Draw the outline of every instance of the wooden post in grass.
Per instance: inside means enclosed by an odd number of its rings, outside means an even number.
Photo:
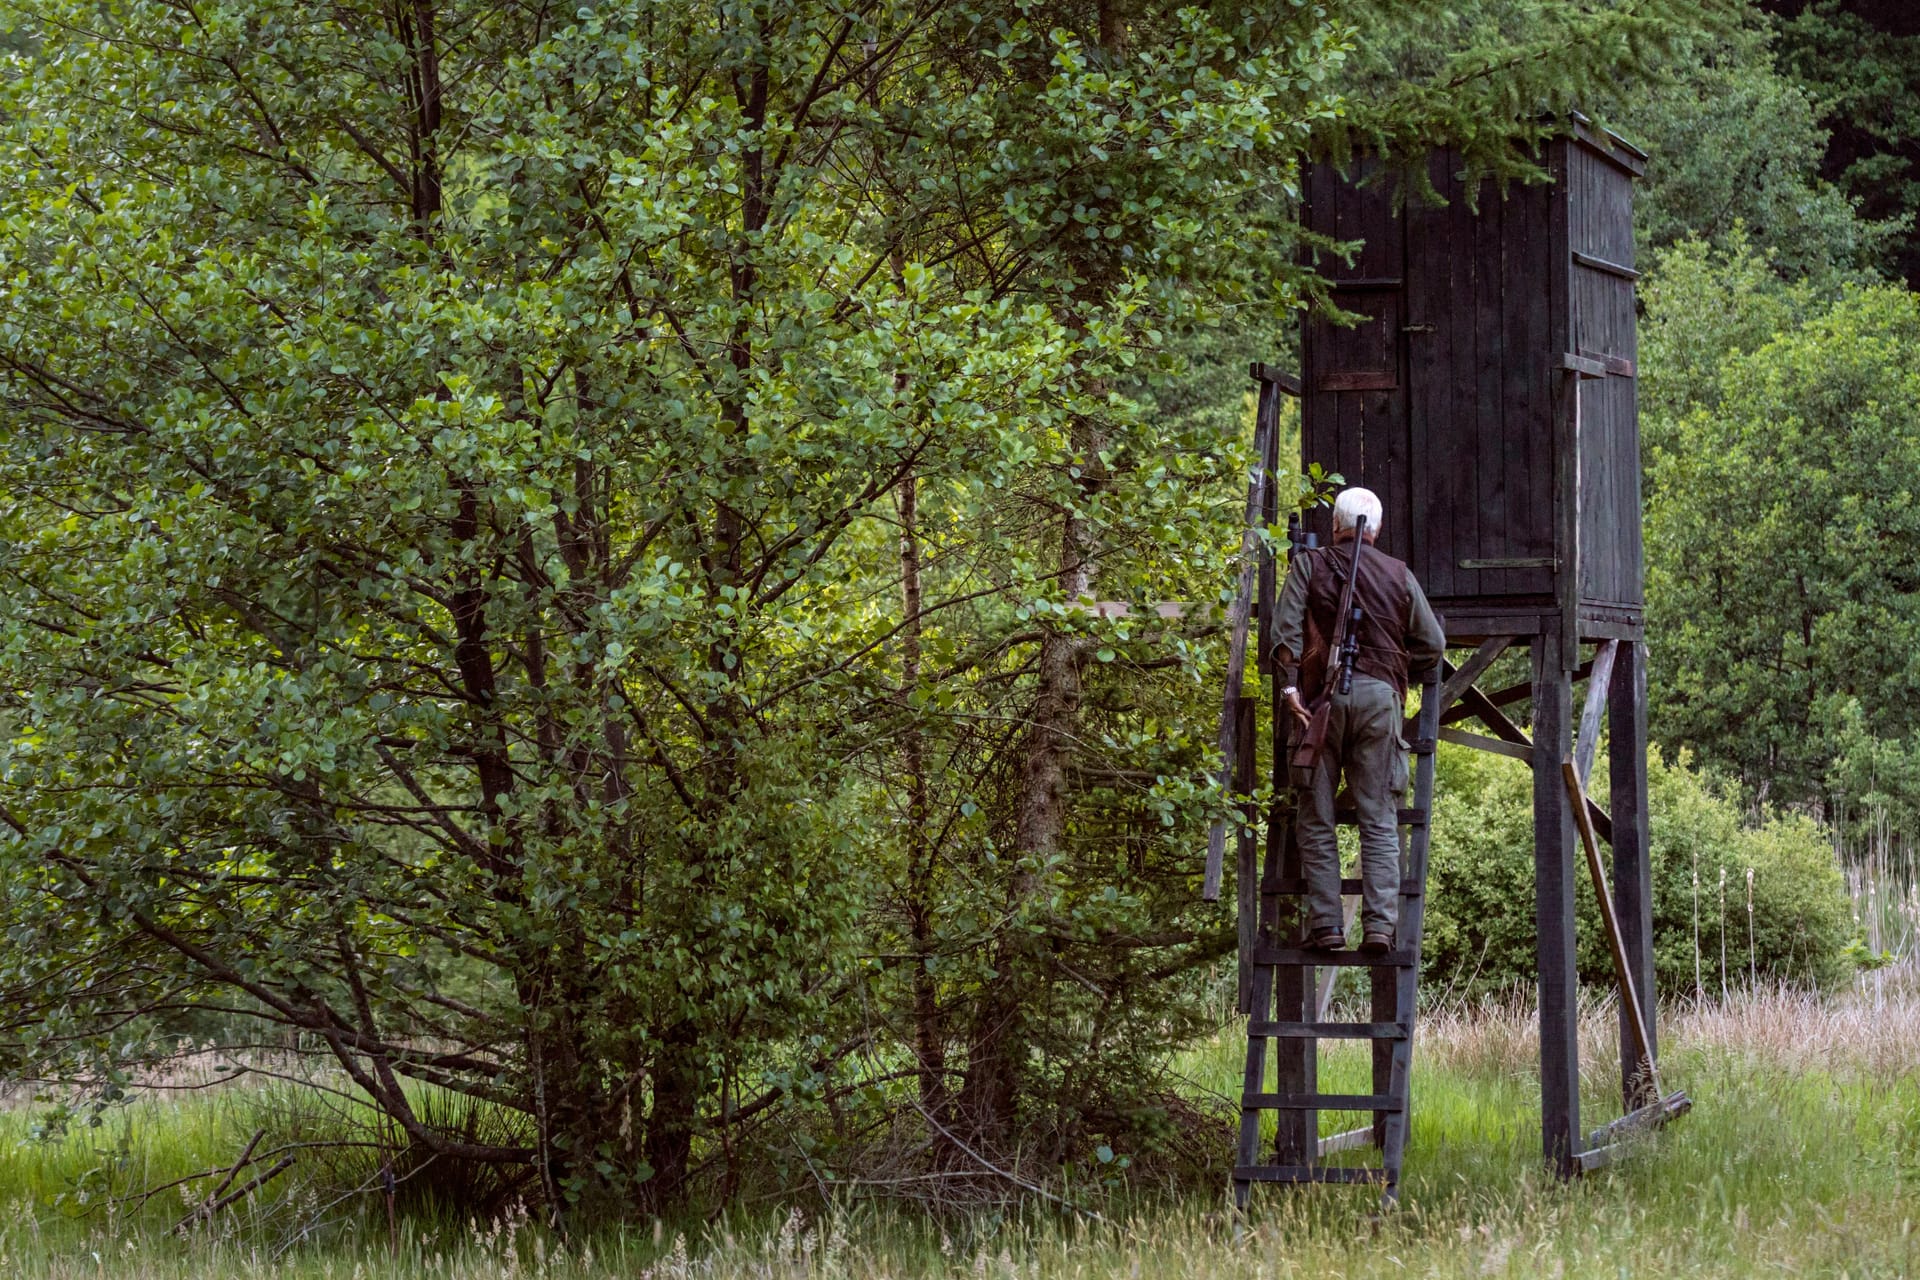
[[[1647,778],[1647,672],[1645,644],[1635,641],[1622,641],[1616,660],[1609,697],[1609,808],[1612,818],[1613,902],[1630,973],[1639,998],[1646,1053],[1657,1060],[1656,990],[1653,957],[1652,893]],[[1630,1111],[1642,1101],[1643,1090],[1627,1068],[1634,1036],[1623,1009],[1620,1026],[1623,1104]]]
[[[1534,706],[1532,732],[1534,792],[1535,901],[1542,1096],[1541,1127],[1544,1157],[1562,1176],[1572,1174],[1580,1147],[1577,976],[1576,968],[1574,830],[1571,808],[1557,763],[1566,757],[1570,741],[1571,688],[1565,678],[1562,640],[1556,630],[1536,639],[1533,649]]]

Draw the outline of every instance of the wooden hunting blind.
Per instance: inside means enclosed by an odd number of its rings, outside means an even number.
[[[1606,1164],[1625,1130],[1658,1124],[1687,1109],[1685,1095],[1661,1096],[1655,1058],[1650,869],[1648,865],[1640,468],[1637,417],[1632,185],[1647,157],[1577,116],[1542,155],[1551,182],[1529,184],[1471,180],[1456,151],[1434,150],[1425,167],[1439,205],[1373,161],[1311,165],[1304,175],[1303,222],[1312,233],[1360,246],[1349,261],[1323,251],[1315,264],[1353,326],[1316,312],[1304,322],[1298,380],[1258,364],[1260,476],[1249,496],[1249,517],[1275,522],[1279,397],[1301,397],[1302,459],[1375,491],[1384,505],[1379,547],[1412,566],[1459,652],[1424,691],[1420,717],[1408,727],[1415,754],[1414,790],[1402,811],[1402,925],[1393,955],[1372,959],[1304,951],[1303,882],[1282,770],[1262,843],[1250,821],[1238,849],[1242,1005],[1250,1017],[1242,1132],[1234,1177],[1242,1201],[1253,1181],[1397,1183],[1407,1127],[1408,1076],[1423,917],[1434,742],[1451,740],[1526,760],[1533,770],[1544,1154],[1565,1175]],[[1622,990],[1623,1118],[1588,1135],[1580,1129],[1574,920],[1579,849],[1604,898]],[[1290,727],[1277,697],[1245,698],[1231,675],[1222,738],[1238,790],[1251,791],[1262,700],[1278,762]],[[1342,1096],[1317,1093],[1317,1041],[1330,1036],[1373,1040],[1374,1092]],[[1279,568],[1270,555],[1243,579],[1244,613],[1267,675]],[[1363,968],[1372,974],[1372,1022],[1328,1022],[1328,966]],[[1531,650],[1529,679],[1484,692],[1475,683],[1504,651]],[[1609,793],[1604,807],[1584,794],[1605,715],[1610,729]],[[1371,1126],[1322,1136],[1319,1111],[1371,1112]],[[1385,1151],[1380,1167],[1327,1163],[1332,1153],[1371,1144]],[[1273,1149],[1262,1150],[1259,1115],[1279,1112]],[[1599,838],[1612,842],[1611,886],[1596,851]],[[1324,507],[1307,524],[1322,541],[1332,532]],[[1584,713],[1574,720],[1574,688],[1585,680]]]
[[[1371,166],[1355,165],[1345,177],[1328,164],[1307,170],[1304,222],[1312,232],[1363,244],[1351,263],[1322,260],[1336,306],[1365,319],[1349,328],[1320,316],[1304,326],[1303,455],[1380,495],[1385,506],[1381,547],[1409,563],[1452,630],[1464,636],[1555,610],[1574,614],[1582,636],[1637,637],[1642,598],[1631,182],[1644,158],[1617,141],[1583,131],[1548,148],[1552,184],[1467,187],[1457,154],[1438,150],[1428,160],[1427,177],[1447,204],[1432,206]],[[1330,513],[1316,515],[1322,537]]]

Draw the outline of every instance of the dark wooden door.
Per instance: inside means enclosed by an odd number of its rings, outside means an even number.
[[[1431,597],[1460,601],[1548,594],[1553,586],[1553,424],[1547,348],[1550,344],[1551,188],[1482,184],[1476,192],[1464,181],[1456,154],[1442,151],[1430,160],[1430,177],[1445,205],[1409,203],[1406,212],[1410,456],[1414,569]]]

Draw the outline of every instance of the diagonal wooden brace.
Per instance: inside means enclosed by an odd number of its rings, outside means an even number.
[[[1600,722],[1607,705],[1612,673],[1619,642],[1607,639],[1600,644],[1592,662],[1590,682],[1576,740],[1574,763],[1583,789],[1590,778],[1598,743]]]
[[[1458,699],[1462,709],[1469,710],[1472,717],[1480,719],[1499,741],[1532,751],[1532,743],[1529,735],[1500,710],[1486,694],[1470,683],[1459,692]],[[1612,822],[1608,813],[1589,797],[1585,802],[1585,812],[1598,838],[1612,843]],[[1495,748],[1484,747],[1477,735],[1443,729],[1440,737],[1458,744],[1509,753]],[[1600,703],[1605,704],[1605,688],[1601,682]],[[1442,715],[1445,719],[1447,703],[1442,701]],[[1529,759],[1529,755],[1520,755],[1520,759]],[[1444,668],[1453,673],[1449,665]]]
[[[1642,1101],[1653,1101],[1663,1096],[1650,1034],[1645,1023],[1622,932],[1614,907],[1614,900],[1599,853],[1598,842],[1587,810],[1589,806],[1575,760],[1566,760],[1563,765],[1563,771],[1590,874],[1593,880],[1600,913],[1616,967],[1623,1012],[1638,1050]]]
[[[1475,682],[1511,644],[1514,638],[1509,636],[1495,636],[1485,640],[1461,667],[1456,669],[1443,661],[1444,680],[1438,696],[1438,711],[1442,716]],[[1411,732],[1413,724],[1410,720],[1406,728]]]

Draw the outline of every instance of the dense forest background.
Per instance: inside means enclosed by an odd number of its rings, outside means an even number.
[[[1319,297],[1293,204],[1303,157],[1416,153],[1443,137],[1499,182],[1539,181],[1533,147],[1577,107],[1653,154],[1638,197],[1660,979],[1675,994],[1761,979],[1831,984],[1882,949],[1844,884],[1864,868],[1903,887],[1920,821],[1920,228],[1920,30],[1902,5],[1671,0],[1162,5],[1149,0],[621,2],[558,13],[538,5],[29,0],[10,13],[0,210],[0,927],[0,1072],[85,1087],[73,1106],[109,1105],[133,1077],[191,1053],[351,1097],[381,1149],[463,1175],[468,1195],[531,1195],[561,1219],[606,1220],[884,1169],[896,1180],[1127,1156],[1177,1164],[1191,1117],[1165,1077],[1169,1050],[1228,1016],[1233,920],[1196,894],[1207,823],[1230,804],[1210,780],[1250,432],[1247,361],[1287,364],[1298,312]],[[1530,962],[1525,782],[1496,760],[1444,759],[1429,986],[1461,994],[1523,980]]]

